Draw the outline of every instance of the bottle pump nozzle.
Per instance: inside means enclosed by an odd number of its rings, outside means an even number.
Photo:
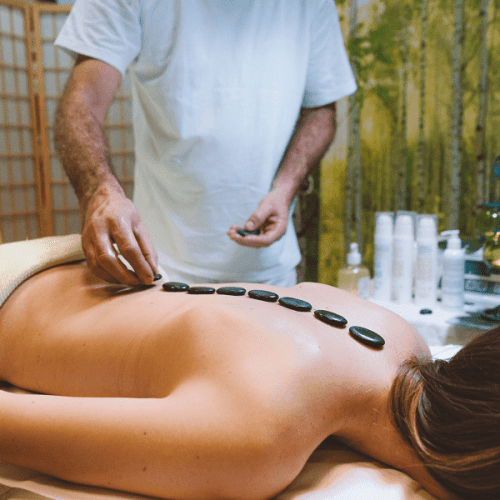
[[[350,265],[359,265],[361,262],[361,255],[358,248],[358,243],[354,242],[350,244],[350,251],[347,256],[347,263]]]

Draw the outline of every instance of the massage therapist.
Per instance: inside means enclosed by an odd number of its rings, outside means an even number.
[[[316,167],[336,134],[335,102],[357,90],[355,81],[345,50],[334,0],[210,0],[77,0],[55,43],[77,58],[56,113],[55,138],[57,151],[79,199],[83,223],[82,242],[89,268],[97,276],[111,283],[150,284],[161,267],[169,280],[188,282],[248,281],[291,287],[296,283],[296,266],[301,258],[291,218],[294,196],[310,170]],[[102,127],[111,101],[126,70],[131,79],[135,152],[134,202],[127,198],[113,173]],[[117,257],[113,244],[132,266],[132,273]],[[259,234],[239,234],[243,228]]]

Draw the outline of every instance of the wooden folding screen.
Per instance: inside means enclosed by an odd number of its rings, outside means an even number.
[[[2,0],[0,4],[0,233],[4,241],[16,240],[39,235],[39,215],[42,209],[43,200],[41,190],[42,182],[40,178],[37,136],[35,125],[36,119],[34,106],[33,67],[30,48],[30,24],[29,5],[12,0]]]
[[[72,58],[63,51],[54,47],[53,43],[71,7],[66,5],[56,5],[45,3],[28,4],[17,0],[0,0],[0,232],[5,242],[50,235],[59,235],[80,232],[80,216],[76,197],[54,151],[53,132],[53,123],[58,100],[64,88],[73,64]],[[133,143],[129,84],[126,76],[112,103],[107,116],[105,126],[114,169],[127,194],[131,197],[133,186]]]

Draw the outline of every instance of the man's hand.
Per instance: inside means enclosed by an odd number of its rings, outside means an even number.
[[[125,195],[110,168],[110,160],[103,129],[104,118],[114,95],[119,85],[121,76],[117,69],[100,60],[79,55],[58,105],[55,123],[55,145],[64,168],[77,194],[84,219],[82,235],[82,244],[89,268],[94,275],[108,282],[134,285],[151,284],[156,274],[158,260],[145,227],[134,205]],[[118,257],[119,253],[135,271],[130,271]],[[118,252],[113,245],[118,246]]]
[[[335,135],[336,123],[336,106],[334,102],[323,106],[312,108],[302,108],[296,126],[276,174],[273,184],[273,189],[261,201],[257,209],[244,226],[249,231],[260,229],[260,234],[243,236],[237,233],[239,226],[232,226],[228,232],[229,237],[234,241],[242,245],[253,247],[266,247],[276,241],[285,233],[287,225],[289,208],[293,198],[311,170],[319,165],[321,159],[328,149]]]
[[[127,198],[122,191],[108,185],[102,185],[95,193],[89,202],[85,214],[85,221],[82,233],[82,244],[89,268],[94,275],[108,282],[132,285],[151,284],[155,278],[158,267],[158,258],[145,227],[132,201]],[[119,258],[113,243],[118,247],[119,252],[136,272],[131,272]]]
[[[251,231],[259,230],[261,234],[255,235],[251,234],[246,236],[239,235],[237,231],[241,227],[233,225],[228,232],[229,237],[237,243],[246,246],[258,248],[267,247],[282,237],[287,228],[288,214],[290,203],[288,199],[284,196],[282,192],[275,189],[262,198],[257,209],[245,224],[244,229]]]

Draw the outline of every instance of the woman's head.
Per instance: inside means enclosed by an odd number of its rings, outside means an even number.
[[[500,499],[500,326],[477,337],[448,361],[439,360],[427,362],[421,362],[415,358],[409,360],[402,365],[392,387],[390,402],[396,426],[420,457],[430,472],[442,485],[466,499]]]

